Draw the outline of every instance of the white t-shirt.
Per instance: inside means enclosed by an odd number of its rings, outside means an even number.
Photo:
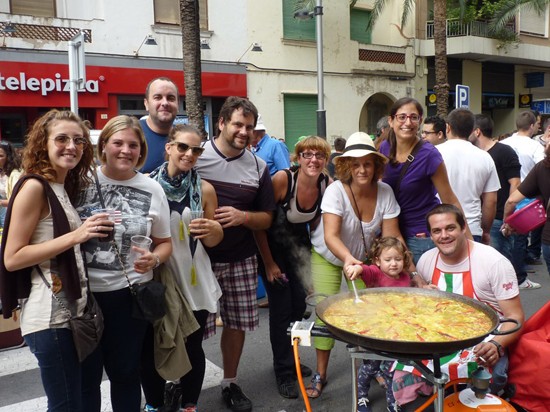
[[[481,220],[482,214],[481,196],[483,193],[496,192],[500,189],[500,183],[494,161],[489,154],[463,139],[451,139],[446,142],[436,146],[444,160],[451,187],[458,199],[464,211],[465,216],[472,235],[482,236]]]
[[[151,280],[153,275],[152,271],[142,274],[135,272],[129,262],[130,242],[131,236],[138,235],[152,236],[158,238],[170,238],[170,216],[168,204],[165,194],[159,183],[138,172],[131,179],[123,181],[109,179],[98,169],[98,176],[106,208],[110,208],[121,212],[120,223],[115,224],[115,232],[114,239],[121,253],[121,258],[131,283],[141,283]],[[103,292],[119,290],[129,286],[124,275],[116,253],[110,242],[100,242],[94,238],[82,245],[87,263],[91,291],[96,292]],[[95,184],[91,184],[81,195],[77,203],[77,209],[82,219],[90,216],[92,211],[101,207]]]
[[[477,242],[469,241],[470,247],[470,257],[455,265],[446,264],[443,260],[441,256],[437,259],[439,251],[436,247],[424,253],[419,260],[416,266],[419,273],[427,283],[432,281],[436,259],[438,264],[438,269],[445,273],[459,273],[468,271],[471,264],[471,275],[474,291],[478,300],[488,304],[494,308],[499,310],[498,300],[507,300],[519,295],[519,290],[515,271],[510,261],[503,256],[494,248]]]
[[[539,162],[544,159],[544,148],[541,144],[527,136],[521,136],[515,133],[513,135],[499,142],[512,147],[517,154],[521,165],[520,177],[522,182],[523,181],[532,168]]]
[[[378,192],[374,216],[370,222],[360,222],[354,211],[350,200],[346,193],[341,181],[336,181],[328,186],[324,194],[321,205],[322,213],[331,213],[342,217],[341,231],[340,236],[342,241],[348,248],[353,256],[360,260],[365,260],[365,252],[360,230],[363,230],[366,246],[370,250],[373,239],[381,233],[382,221],[386,219],[396,218],[401,211],[390,186],[382,182],[378,182]],[[343,266],[343,262],[336,258],[325,244],[323,223],[322,218],[320,224],[311,234],[311,239],[314,250],[331,263],[338,266]]]

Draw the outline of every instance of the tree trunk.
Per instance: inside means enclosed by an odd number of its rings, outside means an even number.
[[[448,112],[448,97],[450,86],[448,82],[446,38],[446,0],[434,0],[434,41],[435,63],[435,83],[434,90],[436,94],[437,102],[437,115],[444,118]]]
[[[198,128],[201,132],[203,140],[207,135],[204,125],[204,116],[202,92],[201,68],[200,29],[199,21],[200,17],[199,10],[199,0],[180,0],[180,14],[182,39],[183,66],[185,89],[185,101],[186,111],[190,124]]]

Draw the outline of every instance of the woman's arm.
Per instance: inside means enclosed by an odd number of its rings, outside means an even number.
[[[204,219],[195,219],[190,224],[190,229],[193,233],[194,239],[200,239],[203,244],[208,247],[213,247],[219,244],[222,240],[224,236],[223,229],[220,223],[214,220],[214,216],[215,210],[218,206],[217,196],[214,188],[211,184],[204,180],[201,181],[202,199],[202,205],[204,212]]]
[[[172,252],[172,247],[171,238],[159,238],[151,236],[152,242],[155,248],[151,251],[147,251],[140,256],[134,263],[134,268],[135,272],[142,274],[149,272],[168,260]]]
[[[444,162],[442,162],[434,174],[431,179],[439,195],[442,202],[456,206],[462,213],[464,216],[464,212],[460,203],[458,199],[454,193],[449,183],[448,176]],[[473,239],[469,228],[466,222],[466,234],[469,239]]]
[[[30,244],[32,236],[35,231],[40,219],[45,218],[50,212],[49,206],[42,183],[35,179],[29,179],[24,184],[17,195],[12,206],[11,222],[5,249],[5,268],[12,271],[36,265],[54,257],[74,246],[95,237],[105,237],[104,233],[99,233],[98,229],[104,229],[108,226],[113,227],[104,213],[90,217],[76,230],[39,244]]]

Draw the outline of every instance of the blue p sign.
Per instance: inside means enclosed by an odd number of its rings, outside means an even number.
[[[461,85],[457,84],[455,89],[456,95],[456,105],[455,103],[456,108],[462,107],[467,108],[469,108],[469,86]]]

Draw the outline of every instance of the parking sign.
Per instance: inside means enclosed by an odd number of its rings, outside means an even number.
[[[456,95],[455,104],[456,108],[462,107],[467,108],[469,108],[469,86],[457,84],[456,87],[455,91]]]

